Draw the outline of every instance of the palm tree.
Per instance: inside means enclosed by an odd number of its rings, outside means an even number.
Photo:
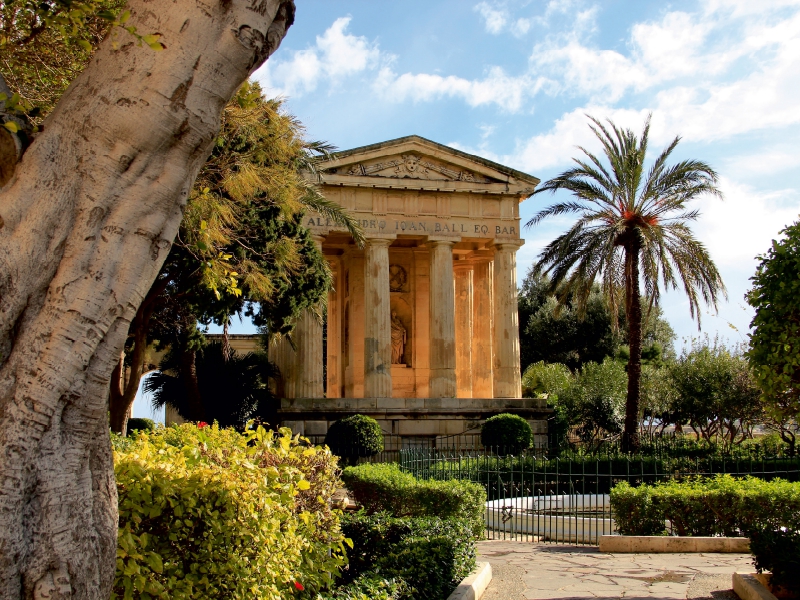
[[[690,315],[700,324],[699,299],[716,308],[719,295],[727,296],[720,274],[703,244],[694,237],[687,223],[697,220],[700,212],[686,208],[688,202],[707,193],[722,198],[716,172],[704,162],[689,159],[667,166],[667,160],[681,139],[677,136],[657,158],[648,171],[644,168],[651,119],[648,115],[640,139],[629,129],[623,130],[610,121],[608,128],[592,116],[590,127],[601,143],[609,166],[604,166],[597,156],[579,146],[585,157],[574,159],[577,165],[543,184],[535,194],[565,190],[572,193],[574,199],[556,203],[536,214],[526,225],[531,228],[547,217],[575,213],[579,219],[569,230],[544,248],[535,267],[540,272],[550,274],[550,289],[562,302],[571,296],[580,308],[585,306],[594,284],[598,279],[614,314],[618,314],[619,304],[623,294],[630,350],[623,448],[629,451],[637,449],[641,369],[642,316],[642,284],[648,307],[658,305],[662,289],[677,289],[682,286],[689,300]]]

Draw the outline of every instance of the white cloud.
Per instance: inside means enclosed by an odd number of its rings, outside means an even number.
[[[474,6],[474,10],[482,16],[485,22],[485,27],[488,32],[492,34],[499,34],[504,28],[508,20],[508,13],[504,10],[492,7],[489,3],[484,1]]]
[[[521,37],[525,35],[530,29],[531,25],[531,20],[526,18],[519,18],[512,24],[511,29],[512,34],[517,37]]]
[[[461,98],[471,106],[494,104],[507,111],[516,112],[523,108],[525,100],[536,93],[547,82],[543,79],[533,79],[526,75],[519,77],[510,76],[499,67],[492,67],[482,80],[471,80],[455,76],[443,76],[432,74],[418,74],[406,73],[398,76],[390,67],[383,67],[374,85],[375,92],[381,95],[383,100],[396,102],[409,101],[429,101],[447,97]]]
[[[752,271],[756,256],[765,252],[770,246],[771,240],[777,238],[780,230],[797,220],[799,204],[797,190],[788,189],[769,192],[761,192],[751,187],[726,178],[721,178],[720,187],[725,197],[723,201],[711,198],[697,204],[702,214],[694,228],[695,236],[705,243],[714,261],[720,266],[741,267],[747,266],[746,271]]]
[[[297,96],[314,91],[323,80],[334,86],[338,85],[345,78],[377,67],[382,56],[377,44],[371,43],[364,36],[355,36],[347,32],[351,17],[343,17],[337,19],[321,36],[317,36],[315,46],[304,50],[296,51],[290,59],[281,61],[273,58],[255,73],[254,77],[272,91],[282,95]]]

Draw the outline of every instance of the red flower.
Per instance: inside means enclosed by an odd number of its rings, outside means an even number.
[[[299,582],[294,582],[294,584],[295,588],[299,591],[303,591],[304,590],[304,586]]]
[[[208,426],[208,423],[203,421],[201,421],[197,423],[198,430]]]

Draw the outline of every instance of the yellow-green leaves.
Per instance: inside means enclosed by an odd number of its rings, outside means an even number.
[[[7,121],[3,123],[3,125],[6,129],[12,133],[16,133],[19,131],[19,127],[15,122],[11,121]]]
[[[339,527],[339,512],[330,508],[330,499],[339,485],[334,458],[324,448],[310,448],[288,430],[277,433],[258,428],[241,433],[215,425],[200,429],[190,424],[140,435],[115,453],[120,519],[114,597],[136,599],[254,598],[273,599],[292,597],[296,592],[292,583],[297,581],[312,592],[323,590],[346,561],[343,550],[344,538]]]

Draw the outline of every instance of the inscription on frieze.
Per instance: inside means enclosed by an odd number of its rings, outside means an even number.
[[[476,223],[472,220],[415,220],[373,219],[357,219],[360,226],[367,232],[421,235],[442,234],[458,235],[468,237],[519,236],[518,225]],[[321,217],[308,217],[305,223],[308,228],[340,229],[332,220]]]

